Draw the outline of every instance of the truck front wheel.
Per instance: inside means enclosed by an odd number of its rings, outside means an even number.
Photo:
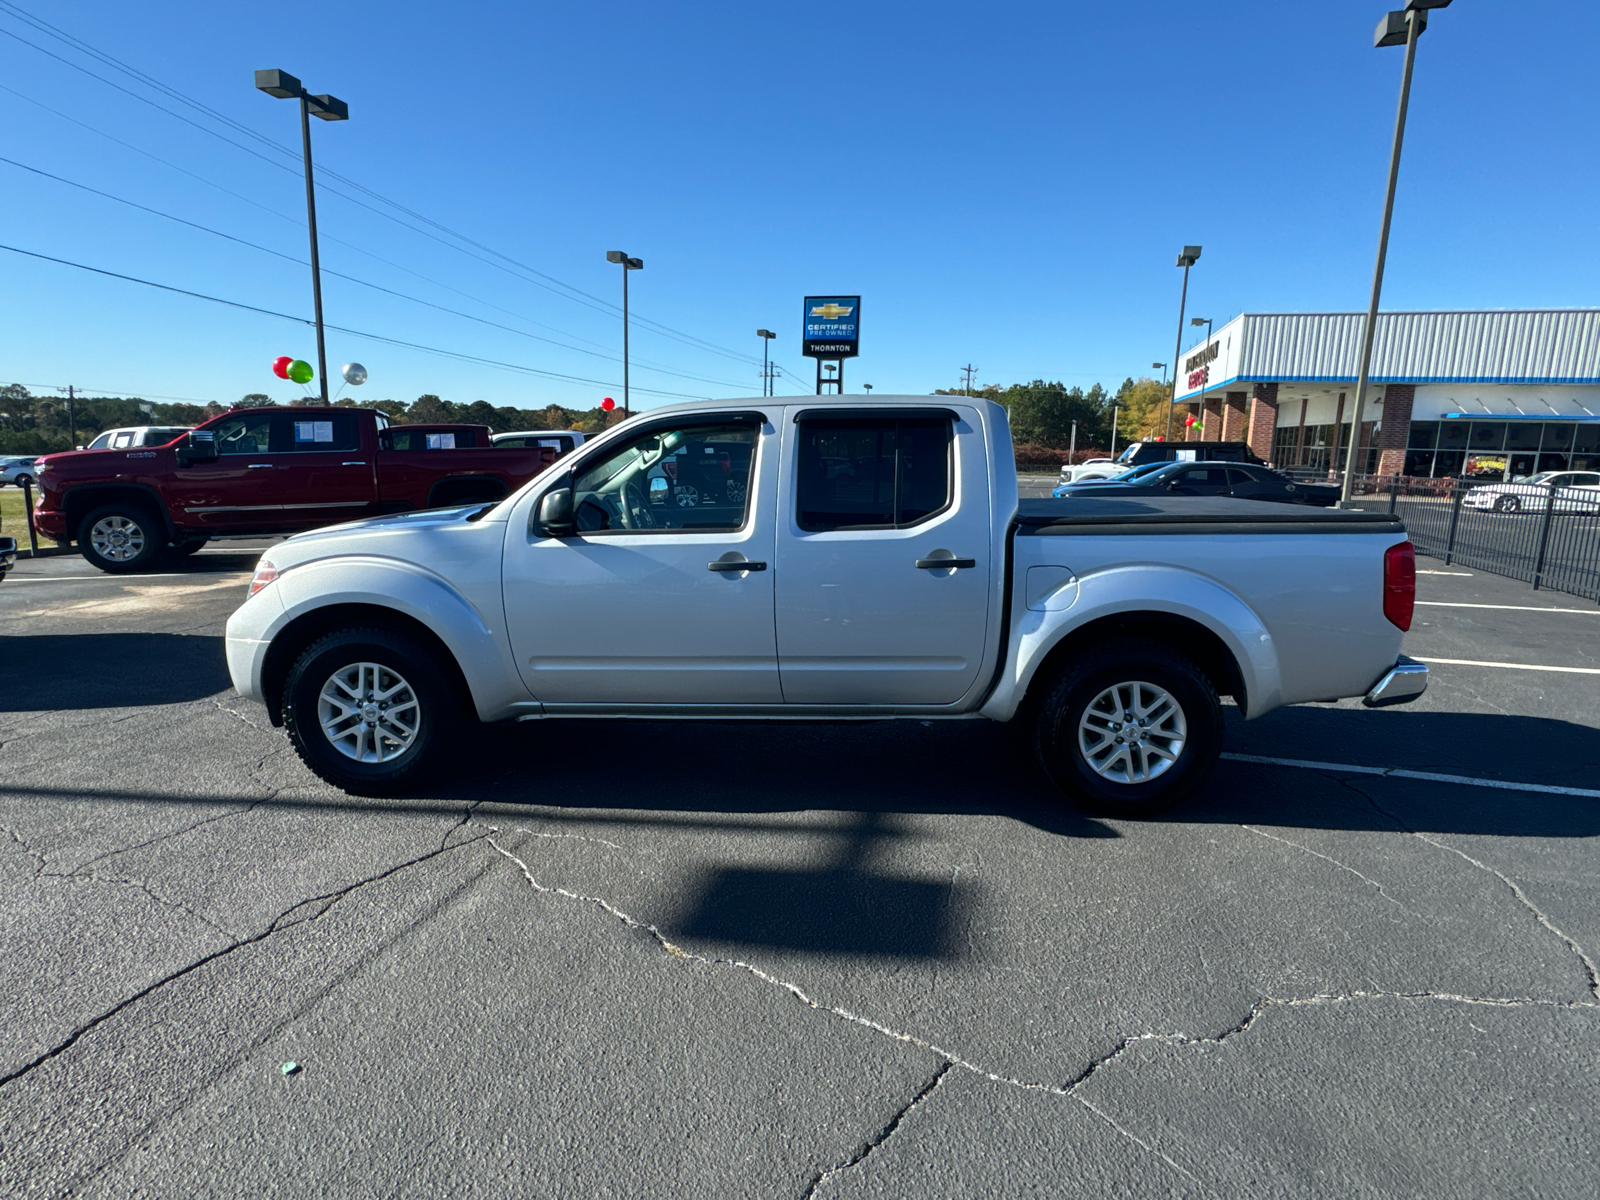
[[[1047,692],[1039,708],[1035,742],[1040,761],[1053,780],[1081,806],[1102,815],[1128,817],[1151,815],[1171,807],[1188,795],[1212,769],[1221,750],[1223,727],[1221,709],[1213,684],[1194,662],[1171,646],[1154,640],[1128,638],[1108,641],[1066,667]]]
[[[80,523],[77,536],[83,557],[93,566],[110,573],[140,573],[154,566],[166,543],[166,532],[162,522],[148,510],[133,504],[111,504],[93,510]]]
[[[284,688],[284,722],[293,747],[306,765],[322,779],[354,795],[389,796],[415,787],[431,776],[455,739],[461,723],[460,701],[435,656],[403,635],[383,628],[354,628],[328,634],[304,649],[290,670]]]

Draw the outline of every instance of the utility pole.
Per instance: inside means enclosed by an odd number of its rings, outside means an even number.
[[[963,395],[970,397],[973,380],[976,372],[980,368],[970,364],[963,367],[962,370],[964,376],[963,391]]]
[[[67,390],[69,400],[68,404],[69,410],[70,444],[75,450],[77,448],[75,410],[75,389],[73,385],[69,385]]]
[[[1077,429],[1078,425],[1077,419],[1071,422],[1071,431],[1069,447],[1069,465],[1075,455]]]

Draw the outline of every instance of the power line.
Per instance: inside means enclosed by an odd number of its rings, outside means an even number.
[[[310,265],[304,260],[186,219],[39,169],[0,155],[0,161],[29,172],[101,197],[212,235],[301,266]],[[619,356],[573,346],[453,309],[333,270],[325,270],[324,273],[391,296],[514,334],[571,351],[617,362],[621,361]],[[645,367],[650,370],[684,379],[738,389],[739,384],[657,367]]]
[[[226,187],[88,123],[71,116],[0,82],[0,89],[55,116],[146,157],[179,173],[242,201],[301,229],[305,229],[305,221],[286,215]],[[356,244],[324,232],[321,240],[337,243],[375,261],[469,300],[535,326],[592,346],[603,348],[601,344],[584,337],[534,319],[435,279],[367,250]],[[671,371],[652,360],[635,356],[633,361],[646,368]],[[306,266],[304,260],[290,259]],[[85,186],[62,179],[74,186]],[[266,251],[285,258],[277,251]],[[32,171],[36,168],[23,167]],[[232,235],[220,234],[226,238]]]
[[[5,0],[0,0],[0,8],[28,25],[165,94],[290,157],[297,157],[297,152],[186,95]],[[573,301],[612,315],[621,315],[619,307],[475,240],[331,169],[324,168],[323,174],[365,194],[468,245],[475,247],[538,278],[526,280]],[[59,61],[268,163],[294,173],[295,167],[271,159],[95,73],[2,28],[3,33]],[[731,350],[635,313],[632,319],[656,334],[746,363],[758,361],[753,354]],[[490,266],[507,269],[330,187],[327,191]]]
[[[617,383],[575,376],[440,348],[330,324],[324,327],[348,335],[463,361],[467,361],[561,381],[615,389]],[[308,326],[314,324],[311,320],[92,266],[7,245],[0,244],[0,250],[158,289]],[[707,399],[700,395],[640,387],[639,392],[652,395],[690,399]]]

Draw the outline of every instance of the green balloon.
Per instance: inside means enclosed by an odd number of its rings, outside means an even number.
[[[314,378],[314,371],[310,364],[303,360],[294,360],[287,369],[287,377],[292,381],[299,384],[306,384]]]

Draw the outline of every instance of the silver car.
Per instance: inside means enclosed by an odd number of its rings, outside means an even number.
[[[1503,513],[1542,512],[1553,502],[1555,512],[1600,512],[1600,471],[1548,471],[1520,480],[1490,484],[1472,488],[1461,500],[1464,507]]]
[[[25,480],[32,484],[36,478],[34,466],[37,457],[27,457],[9,456],[0,459],[0,486],[8,484],[21,486]]]

